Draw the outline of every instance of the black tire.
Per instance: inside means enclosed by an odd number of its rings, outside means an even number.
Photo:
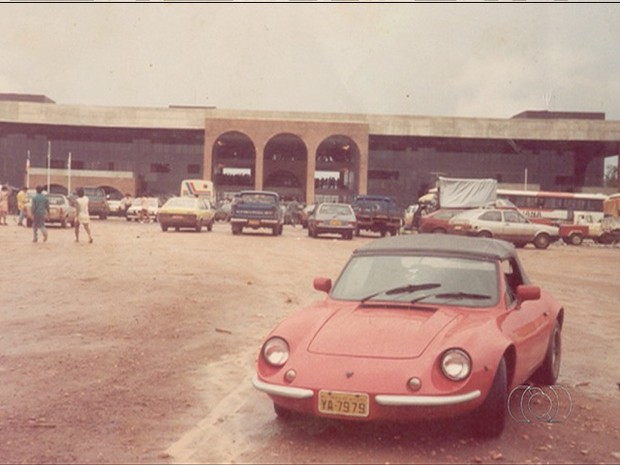
[[[207,231],[210,232],[212,231],[213,227],[213,221],[209,221],[207,224]]]
[[[61,228],[65,229],[67,226],[67,219],[68,218],[64,217],[63,218],[61,221]]]
[[[569,237],[569,241],[570,245],[574,245],[577,246],[582,244],[583,240],[582,234],[576,233],[574,234],[573,234]]]
[[[178,227],[175,227],[175,231],[178,232],[180,231],[180,227],[176,226]]]
[[[487,238],[492,238],[492,234],[488,231],[480,231],[482,232],[478,233],[478,237]]]
[[[233,235],[238,235],[242,233],[242,227],[238,225],[232,224],[231,226],[231,230]]]
[[[163,232],[166,232],[168,230],[168,226],[166,225],[161,225],[161,228]]]
[[[201,232],[202,228],[202,222],[200,221],[198,221],[195,226],[195,231],[197,232]]]
[[[549,246],[551,241],[549,235],[545,234],[546,233],[542,233],[535,237],[535,238],[533,242],[536,248],[539,249],[545,249]]]
[[[360,228],[356,228],[355,232],[355,236],[359,236],[358,237],[361,235],[361,231]]]
[[[506,417],[507,403],[507,372],[505,359],[501,358],[491,387],[484,402],[478,410],[473,415],[474,425],[474,431],[477,436],[483,438],[495,438],[500,436],[504,430]]]
[[[283,407],[275,403],[273,404],[274,410],[278,418],[283,419],[287,419],[291,418],[292,414],[290,410]]]
[[[562,355],[562,349],[561,328],[560,323],[556,321],[553,329],[545,357],[545,358],[542,364],[537,370],[532,377],[532,381],[538,384],[545,385],[551,385],[555,384],[559,375]]]

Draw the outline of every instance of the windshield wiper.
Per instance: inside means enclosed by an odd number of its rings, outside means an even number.
[[[386,290],[379,291],[372,294],[361,299],[361,304],[381,294],[392,295],[417,292],[417,291],[422,290],[435,289],[433,288],[441,287],[441,283],[426,283],[422,284],[411,284],[397,287]]]
[[[441,299],[455,299],[462,300],[466,299],[479,300],[484,300],[489,299],[492,297],[484,294],[468,293],[460,291],[458,292],[436,293],[428,294],[421,296],[410,301],[412,304],[426,299],[431,297],[435,297]]]

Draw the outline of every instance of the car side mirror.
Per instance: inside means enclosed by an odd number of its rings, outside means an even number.
[[[541,287],[534,285],[519,285],[517,288],[517,301],[522,302],[532,300],[536,300],[540,299],[541,295]]]
[[[330,278],[325,278],[319,277],[314,279],[313,286],[314,284],[314,289],[325,292],[325,293],[329,293],[332,287],[332,282]]]

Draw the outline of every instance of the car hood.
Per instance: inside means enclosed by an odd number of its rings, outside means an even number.
[[[308,350],[316,354],[381,358],[414,358],[420,356],[436,336],[458,316],[454,311],[426,307],[375,305],[371,306],[366,304],[354,307],[344,307],[335,312],[331,316],[318,330],[310,342]]]

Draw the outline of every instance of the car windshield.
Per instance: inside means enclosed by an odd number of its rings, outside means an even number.
[[[197,205],[197,199],[190,197],[175,197],[169,199],[166,203],[165,207],[174,207],[191,208],[195,208]]]
[[[348,263],[335,284],[331,292],[331,297],[338,300],[358,300],[366,302],[376,300],[396,302],[419,302],[425,304],[437,304],[470,307],[489,307],[497,304],[499,298],[498,285],[498,273],[495,262],[456,257],[423,256],[411,255],[374,255],[370,256],[355,256]]]
[[[325,204],[327,205],[322,205],[320,209],[319,214],[329,216],[327,215],[340,216],[353,216],[349,206],[343,205],[333,205]]]
[[[62,197],[54,196],[48,196],[49,204],[58,206],[59,205],[64,205],[64,201]]]
[[[276,200],[276,197],[272,195],[257,193],[251,194],[242,194],[239,199],[244,202],[251,203],[273,204]]]

